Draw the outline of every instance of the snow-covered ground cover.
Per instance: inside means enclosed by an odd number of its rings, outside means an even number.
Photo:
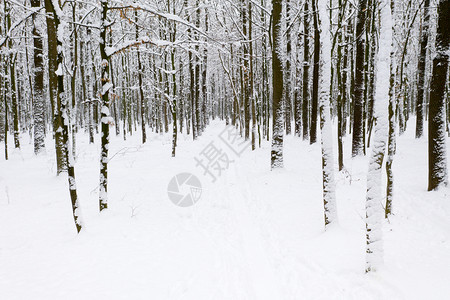
[[[79,132],[76,171],[77,185],[85,227],[78,236],[74,227],[66,175],[56,177],[54,149],[51,139],[46,139],[47,153],[36,157],[26,135],[22,137],[22,151],[10,150],[10,161],[0,160],[0,299],[303,299],[450,299],[450,191],[447,187],[437,192],[427,192],[427,139],[414,140],[412,128],[399,139],[394,165],[395,185],[394,215],[383,223],[385,264],[376,272],[365,275],[365,204],[367,157],[350,159],[350,136],[346,137],[345,159],[346,172],[336,174],[339,225],[324,232],[320,144],[313,145],[291,136],[285,139],[285,166],[284,170],[270,171],[270,144],[264,140],[261,148],[253,152],[248,148],[239,157],[224,145],[219,136],[225,126],[223,122],[214,121],[195,143],[190,136],[180,136],[176,159],[171,157],[171,135],[151,134],[148,143],[142,146],[139,131],[125,141],[120,137],[111,136],[109,175],[109,209],[98,214],[99,145],[89,145],[87,135]],[[170,181],[177,173],[188,172],[197,175],[203,185],[200,201],[190,207],[178,207],[169,200],[167,188]],[[233,161],[214,183],[196,162],[211,141]]]

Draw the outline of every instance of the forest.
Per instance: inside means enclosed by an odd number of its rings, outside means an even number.
[[[450,297],[450,230],[450,192],[448,184],[450,125],[450,0],[4,0],[0,0],[0,265],[0,299],[368,299],[444,299]]]

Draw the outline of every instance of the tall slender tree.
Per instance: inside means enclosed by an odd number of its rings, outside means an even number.
[[[322,172],[323,194],[325,229],[333,223],[337,222],[337,208],[335,191],[334,168],[333,142],[332,127],[330,115],[330,92],[331,58],[330,36],[329,27],[329,20],[325,20],[321,21],[321,18],[326,18],[327,14],[327,5],[325,1],[320,2],[318,7],[316,0],[313,0],[313,4],[312,9],[316,12],[315,15],[318,30],[315,34],[315,38],[319,38],[319,48],[314,50],[319,52],[319,63],[318,67],[321,68],[320,89],[320,122],[321,138],[322,160]]]
[[[67,170],[64,148],[61,130],[62,124],[62,120],[58,110],[58,106],[57,89],[57,84],[58,80],[56,75],[57,65],[57,33],[55,23],[55,21],[52,16],[54,15],[54,8],[51,0],[45,0],[45,8],[47,16],[46,18],[47,32],[48,62],[49,95],[52,110],[51,114],[53,119],[53,130],[55,142],[56,155],[57,175]]]
[[[71,199],[72,209],[74,219],[77,231],[79,233],[83,227],[76,186],[75,177],[74,160],[72,156],[72,152],[70,150],[69,131],[68,124],[69,124],[67,104],[68,102],[64,90],[64,72],[63,68],[64,60],[63,62],[64,55],[63,51],[64,35],[60,34],[57,37],[57,57],[56,61],[58,66],[56,71],[57,81],[57,93],[56,93],[58,108],[58,113],[61,119],[61,134],[63,146],[63,153],[68,175],[69,191]],[[61,23],[64,17],[64,15],[57,1],[51,1],[55,31],[56,32],[64,32],[64,29]]]
[[[316,143],[317,139],[317,121],[318,117],[319,97],[319,80],[320,58],[320,37],[319,18],[317,9],[317,0],[312,0],[313,17],[314,35],[314,47],[313,70],[313,80],[311,108],[310,144]]]
[[[285,83],[284,81],[285,87],[284,93],[285,115],[285,119],[286,133],[287,135],[291,134],[291,112],[292,108],[291,101],[291,71],[292,65],[291,61],[292,57],[292,52],[291,29],[291,4],[290,0],[286,0],[286,54],[285,77]]]
[[[16,69],[17,53],[14,51],[10,51],[9,60],[9,75],[10,91],[11,105],[13,121],[13,126],[14,142],[15,148],[20,148],[20,141],[19,137],[20,133],[19,129],[18,104],[17,94],[16,79]],[[11,4],[5,1],[4,6],[5,4],[6,26],[8,31],[12,28],[11,15]],[[12,39],[8,39],[8,45],[9,49],[13,50],[13,44]]]
[[[374,104],[374,114],[376,122],[367,178],[366,209],[366,272],[375,271],[380,266],[383,261],[382,226],[383,214],[381,186],[382,174],[382,168],[388,136],[388,116],[387,111],[388,107],[390,74],[390,49],[392,42],[392,23],[390,6],[388,0],[381,0],[380,5],[381,12],[380,19],[380,50],[378,56],[376,82],[376,94]],[[372,5],[377,5],[377,2]]]
[[[394,157],[396,150],[396,127],[397,125],[395,119],[396,104],[395,97],[395,58],[394,37],[391,41],[390,65],[389,100],[388,112],[389,124],[388,150],[387,154],[386,163],[386,171],[387,181],[386,194],[385,215],[387,219],[392,212],[392,206],[394,195],[394,178],[393,169],[392,169]],[[396,13],[394,0],[390,0],[391,17],[393,21],[391,31],[393,36],[395,33],[395,17]]]
[[[436,42],[436,54],[433,60],[433,72],[431,82],[431,88],[429,104],[428,135],[428,191],[435,190],[448,183],[448,176],[446,150],[445,105],[445,91],[450,54],[450,0],[440,0],[438,3],[438,16]]]
[[[108,0],[100,0],[101,8],[100,39],[99,47],[101,58],[101,96],[102,100],[101,117],[101,143],[100,166],[99,202],[99,206],[100,212],[108,207],[108,197],[107,193],[108,179],[108,161],[109,141],[110,137],[109,132],[110,119],[109,104],[109,91],[112,87],[109,77],[109,57],[106,52],[106,39],[107,29],[109,25],[107,17],[108,9]]]
[[[309,67],[310,69],[309,60],[309,35],[310,19],[309,6],[310,0],[305,0],[304,9],[304,17],[303,21],[304,35],[303,64],[303,72],[302,95],[302,118],[303,136],[303,140],[307,140],[309,137],[309,104],[310,100],[309,85]]]
[[[271,160],[271,168],[274,169],[283,167],[283,126],[284,122],[283,117],[283,107],[282,103],[283,91],[283,72],[281,58],[281,22],[282,0],[272,0],[272,25],[272,72],[273,103],[272,114],[273,121],[272,128],[272,137]]]
[[[418,77],[417,89],[416,112],[416,138],[420,138],[423,134],[423,125],[424,113],[423,106],[424,102],[425,80],[425,76],[427,49],[428,44],[429,28],[429,23],[430,17],[429,10],[430,0],[425,0],[423,10],[423,18],[420,35],[420,53],[418,59],[418,67],[417,71]]]
[[[143,79],[142,81],[143,67],[141,61],[140,49],[137,49],[137,55],[138,71],[137,71],[139,90],[139,95],[140,117],[141,125],[142,139],[142,143],[146,143],[146,133],[145,112],[145,101],[143,87]],[[135,39],[138,40],[139,38],[139,34],[137,22],[138,20],[138,10],[135,10],[135,23],[136,21],[135,30]]]
[[[33,25],[32,32],[33,36],[34,66],[33,109],[34,131],[34,151],[36,155],[45,150],[45,109],[44,86],[44,76],[43,53],[43,39],[37,27],[37,20],[38,14],[33,14]],[[31,0],[31,7],[36,8],[40,7],[40,0]]]
[[[365,148],[363,127],[364,119],[364,96],[365,88],[364,84],[365,68],[364,60],[365,56],[364,46],[365,42],[365,35],[367,8],[367,0],[359,0],[356,24],[356,30],[355,34],[356,42],[355,65],[354,86],[355,84],[353,102],[353,125],[352,148],[352,155],[353,157],[364,154],[364,148]]]

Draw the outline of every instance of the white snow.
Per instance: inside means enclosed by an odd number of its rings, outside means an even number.
[[[151,40],[149,37],[145,36],[137,40],[129,40],[112,47],[105,47],[105,51],[107,56],[111,56],[124,50],[133,46],[138,46],[144,44],[150,44],[154,46],[161,47],[172,45],[173,44],[169,41],[161,40]]]
[[[59,62],[57,70],[55,72],[57,76],[63,76],[63,70],[61,62],[60,64]]]
[[[105,116],[107,117],[102,117],[101,119],[101,123],[110,124],[114,124],[114,119],[110,116]]]
[[[101,95],[103,96],[104,95],[109,92],[109,91],[113,86],[114,85],[110,82],[106,82],[108,83],[105,83],[102,87]]]
[[[336,194],[340,224],[324,232],[323,219],[321,152],[319,144],[313,145],[291,136],[285,137],[284,169],[270,172],[270,144],[264,140],[261,149],[245,152],[213,183],[196,168],[194,158],[225,128],[223,123],[214,121],[194,143],[192,137],[180,134],[176,158],[171,157],[171,134],[161,135],[149,132],[149,141],[142,146],[140,133],[136,132],[124,142],[122,137],[111,136],[108,175],[108,210],[98,213],[99,145],[89,144],[87,135],[81,130],[77,137],[76,185],[85,228],[77,235],[73,219],[66,175],[57,177],[52,138],[47,136],[47,154],[36,156],[26,134],[22,136],[21,151],[10,149],[10,161],[0,159],[0,299],[276,299],[446,299],[450,293],[450,190],[446,187],[437,192],[427,192],[427,139],[414,140],[414,119],[410,119],[409,130],[398,141],[397,155],[394,162],[395,186],[394,212],[390,220],[383,222],[385,264],[372,274],[365,274],[365,206],[367,158],[350,159],[351,135],[345,138],[345,166],[349,172],[336,175]],[[196,174],[202,182],[203,191],[200,201],[190,208],[178,208],[168,199],[167,186],[171,178],[182,171]],[[0,143],[0,154],[5,150]]]
[[[110,111],[108,107],[106,106],[102,106],[101,110],[101,114],[103,114],[107,116],[111,115],[110,114]]]

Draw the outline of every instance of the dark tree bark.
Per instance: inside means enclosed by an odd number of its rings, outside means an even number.
[[[394,157],[396,150],[396,126],[395,113],[396,109],[395,92],[395,78],[394,61],[395,57],[393,40],[392,38],[390,58],[390,80],[389,95],[388,118],[389,122],[388,137],[388,149],[386,161],[386,170],[387,182],[386,193],[385,216],[387,219],[392,212],[392,208],[394,189],[394,176],[392,168]],[[394,21],[395,18],[395,7],[394,0],[390,0],[390,4],[391,14]],[[395,26],[393,21],[392,26],[392,35],[395,32],[394,27]]]
[[[368,52],[367,73],[366,77],[367,79],[365,84],[367,93],[366,92],[367,105],[368,109],[367,113],[367,117],[365,119],[367,122],[367,129],[364,133],[364,140],[366,140],[365,136],[365,132],[368,131],[367,147],[370,147],[370,143],[372,130],[375,120],[373,116],[375,96],[375,59],[378,49],[378,43],[376,19],[376,14],[378,10],[378,1],[370,1],[370,5],[371,9],[370,14],[370,40],[368,37],[366,44],[366,52]]]
[[[176,153],[177,139],[177,135],[178,131],[177,126],[177,116],[178,112],[177,101],[177,93],[176,72],[175,49],[171,49],[170,54],[171,59],[172,77],[172,103],[170,107],[171,108],[172,118],[173,133],[172,134],[172,157],[175,157]],[[176,24],[170,24],[170,41],[175,43],[176,28]],[[182,128],[182,113],[180,119],[180,128]],[[168,1],[168,10],[170,13],[170,1]],[[175,15],[175,5],[173,8],[173,12]],[[182,111],[182,107],[181,105],[179,111]]]
[[[284,97],[285,111],[285,119],[286,133],[287,135],[291,134],[291,112],[292,108],[291,101],[291,70],[292,48],[291,35],[290,24],[291,26],[290,15],[291,7],[290,0],[286,0],[286,25],[287,29],[286,34],[286,61],[285,78],[286,76],[285,85]]]
[[[19,136],[20,132],[19,130],[18,109],[17,94],[15,72],[16,74],[15,66],[16,64],[17,54],[10,50],[9,59],[9,68],[10,94],[12,110],[13,124],[14,142],[15,148],[20,148],[20,143]],[[6,26],[7,30],[11,29],[11,14],[10,16],[11,8],[9,2],[5,2]],[[8,38],[8,48],[12,51],[13,45],[12,40]]]
[[[1,76],[0,77],[0,142],[3,142],[6,134],[5,128],[6,106],[6,83],[7,81],[5,77]],[[0,56],[0,70],[4,75],[6,72],[4,65],[3,56]]]
[[[54,18],[50,17],[54,15],[54,9],[52,4],[52,0],[45,0],[45,8],[47,15],[46,21],[47,25],[48,62],[49,86],[50,103],[52,108],[53,124],[53,129],[55,141],[57,171],[57,175],[67,170],[62,136],[60,128],[62,127],[62,120],[58,110],[57,95],[57,78],[56,74],[57,66],[57,36],[55,22]]]
[[[76,81],[78,66],[78,29],[74,23],[72,24],[73,32],[73,37],[72,46],[73,50],[72,57],[72,62],[73,66],[72,69],[72,75],[70,79],[71,88],[72,104],[70,115],[71,115],[70,119],[72,140],[72,149],[68,149],[68,151],[72,151],[72,155],[75,159],[76,155],[76,140],[77,124],[76,120],[77,110],[76,96],[77,88]],[[72,6],[72,21],[75,23],[76,21],[76,7],[77,3],[73,1]]]
[[[305,0],[304,13],[305,11],[304,18],[304,50],[303,73],[303,78],[302,91],[303,89],[302,98],[303,98],[302,103],[303,140],[307,140],[309,137],[309,102],[310,98],[309,89],[309,66],[310,68],[309,61],[309,23],[310,17],[309,4],[310,0]],[[318,83],[318,76],[317,78],[317,85]]]
[[[417,94],[416,107],[416,138],[421,138],[423,134],[423,130],[424,108],[423,110],[425,83],[425,75],[426,61],[428,40],[430,15],[429,14],[429,7],[430,1],[428,0],[424,0],[424,7],[423,18],[420,35],[420,52],[418,60],[418,70],[417,68],[418,76]]]
[[[249,78],[249,54],[248,43],[247,6],[246,0],[241,0],[241,5],[242,29],[242,33],[245,39],[242,48],[243,54],[242,65],[242,79],[241,83],[242,87],[242,92],[241,90],[243,100],[244,120],[245,136],[245,140],[248,140],[250,137],[250,101]]]
[[[313,85],[312,92],[311,115],[310,138],[310,144],[316,143],[317,139],[317,130],[318,108],[319,100],[318,96],[319,90],[319,80],[320,58],[320,33],[318,16],[317,7],[317,0],[312,0],[312,7],[314,11],[313,17],[314,33],[314,47],[313,70]]]
[[[143,70],[140,56],[140,52],[138,48],[137,52],[138,74],[139,95],[140,115],[141,123],[142,139],[142,143],[146,143],[146,135],[145,114],[145,102],[143,88],[143,83],[142,76]],[[135,30],[135,37],[137,41],[139,38],[137,22],[138,20],[138,14],[136,9],[135,11],[135,19],[136,23]]]
[[[71,199],[72,209],[74,219],[77,231],[79,233],[83,227],[81,217],[77,195],[75,178],[74,161],[69,150],[69,130],[68,126],[69,122],[67,110],[67,99],[61,97],[64,97],[64,85],[63,56],[64,58],[63,49],[63,42],[62,37],[57,37],[57,57],[56,62],[58,67],[56,72],[57,78],[57,92],[56,94],[59,114],[61,119],[61,132],[63,149],[65,164],[67,166],[69,189]],[[54,7],[53,1],[51,4],[52,8],[55,33],[62,29],[60,27],[60,20],[63,16],[60,7]]]
[[[94,96],[95,68],[93,64],[93,59],[91,53],[91,31],[88,27],[87,34],[85,52],[87,71],[86,81],[88,86],[88,99],[86,100],[87,104],[88,125],[89,139],[89,143],[92,144],[94,143],[94,106],[93,102],[95,97]]]
[[[192,127],[192,132],[193,140],[196,140],[198,135],[197,130],[197,124],[195,116],[196,114],[196,103],[195,98],[196,94],[195,89],[195,82],[194,57],[193,52],[189,50],[188,54],[189,66],[189,105],[188,114],[186,116],[188,121],[190,116],[191,123],[187,122],[187,130],[189,135],[190,127]],[[193,38],[192,30],[188,27],[188,34],[189,38]],[[186,10],[186,20],[190,23],[190,16]],[[184,0],[184,6],[187,7],[188,5],[188,0]]]
[[[179,79],[179,93],[180,97],[179,97],[177,102],[179,102],[179,111],[178,109],[179,118],[178,116],[179,122],[179,128],[180,133],[183,133],[183,122],[185,114],[184,107],[184,98],[186,94],[184,90],[185,86],[184,81],[184,72],[183,74],[184,67],[184,63],[183,61],[184,57],[180,56],[179,57],[179,68],[180,72]]]
[[[251,130],[252,134],[251,139],[252,150],[256,149],[255,142],[256,144],[256,125],[257,121],[256,114],[256,109],[254,93],[254,80],[253,75],[254,77],[253,60],[253,52],[252,29],[252,22],[253,24],[252,15],[252,6],[251,1],[248,1],[248,8],[249,30],[248,38],[249,40],[249,58],[250,64],[249,77],[249,99],[251,102],[251,112],[252,126]]]
[[[445,90],[449,60],[450,46],[450,0],[442,0],[438,2],[438,18],[436,42],[436,54],[433,60],[433,72],[431,82],[431,88],[429,105],[428,146],[429,169],[428,188],[429,191],[438,189],[440,186],[447,185],[448,180],[447,175],[446,140],[445,117]]]
[[[297,44],[296,42],[297,55],[295,55],[295,59],[296,67],[295,74],[294,105],[294,132],[295,136],[299,137],[301,136],[302,124],[302,88],[301,90],[302,82],[302,68],[304,63],[305,63],[302,59],[300,54],[301,44],[303,33],[300,29],[300,27],[303,21],[299,16],[299,28],[297,36]],[[306,14],[303,15],[306,17]]]
[[[364,94],[365,90],[364,85],[365,68],[364,59],[365,55],[364,48],[364,30],[366,26],[366,20],[367,0],[360,0],[358,10],[356,25],[356,43],[355,74],[354,79],[355,83],[353,100],[354,104],[353,111],[353,125],[352,148],[352,155],[353,157],[364,154],[364,137],[363,126],[364,118],[363,120],[364,108]]]
[[[44,85],[44,76],[43,53],[43,39],[39,31],[37,30],[36,23],[37,13],[33,17],[33,29],[32,29],[34,52],[34,83],[33,92],[34,92],[33,103],[34,136],[34,151],[36,155],[45,150],[45,110]],[[40,0],[31,0],[31,7],[36,8],[40,7]]]
[[[272,53],[273,101],[273,118],[271,160],[271,168],[274,169],[283,167],[283,108],[282,102],[283,92],[283,76],[282,63],[280,59],[280,44],[282,35],[281,30],[281,22],[282,0],[272,0],[273,9],[272,14],[272,40],[273,44]]]
[[[199,47],[199,35],[196,31],[194,34],[196,42],[195,49],[196,53],[195,58],[195,112],[196,126],[197,136],[201,135],[202,127],[201,113],[200,96],[201,87],[200,84],[200,68]],[[195,23],[197,28],[200,28],[200,12],[201,12],[199,0],[196,0],[196,21]]]
[[[3,98],[4,104],[5,113],[4,116],[4,141],[5,153],[4,151],[5,156],[5,160],[8,160],[8,132],[9,128],[8,121],[8,111],[7,92],[6,94],[7,86],[7,82],[5,79],[4,88],[4,100]],[[5,70],[6,72],[6,67]]]
[[[342,21],[345,14],[345,9],[346,5],[341,2],[343,1],[339,0],[339,7],[338,26],[336,34],[338,35],[337,60],[336,69],[338,85],[337,113],[338,121],[337,131],[338,141],[338,167],[339,171],[342,171],[344,167],[343,158],[343,145],[344,123],[344,113],[343,111],[345,103],[346,95],[346,75],[345,77],[346,59],[345,50],[342,45],[343,43],[343,37],[345,34],[345,28],[342,27]],[[342,53],[344,49],[344,55],[343,72],[341,72]]]
[[[207,104],[208,99],[207,90],[207,82],[208,52],[207,47],[204,46],[203,52],[202,71],[202,125],[202,130],[203,132],[206,126],[207,126],[209,122],[209,118]],[[205,32],[208,32],[208,11],[209,10],[205,9]]]
[[[101,16],[100,37],[100,41],[99,45],[101,58],[101,96],[102,100],[101,119],[101,143],[100,166],[99,202],[99,207],[100,211],[108,207],[107,199],[108,169],[107,170],[108,165],[109,135],[110,116],[109,109],[109,91],[112,87],[109,77],[109,57],[106,53],[106,47],[105,40],[106,42],[108,2],[105,0],[101,0]]]

